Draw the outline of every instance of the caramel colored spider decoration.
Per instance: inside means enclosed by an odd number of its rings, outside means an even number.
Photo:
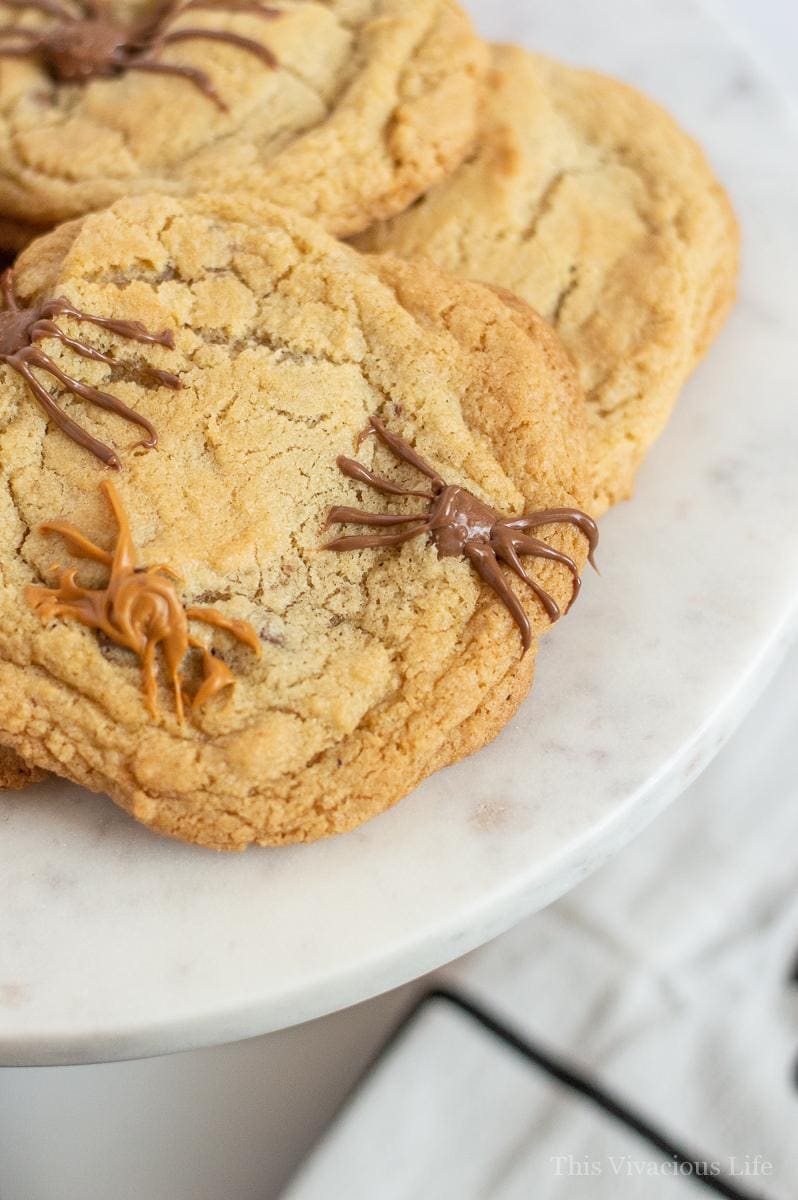
[[[0,313],[0,362],[6,363],[24,379],[34,396],[53,423],[75,442],[86,448],[108,466],[119,470],[120,461],[115,451],[90,435],[62,410],[32,371],[35,367],[47,373],[71,393],[103,409],[119,415],[143,429],[147,436],[140,444],[149,448],[157,446],[157,433],[151,422],[114,396],[83,383],[66,374],[37,344],[44,339],[55,338],[83,357],[115,367],[148,386],[180,389],[183,385],[175,375],[152,367],[114,358],[64,333],[55,322],[55,317],[64,316],[100,327],[128,340],[174,348],[174,335],[168,331],[151,334],[140,322],[109,319],[83,312],[61,298],[48,299],[27,308],[21,308],[16,293],[14,271],[8,268],[0,277],[0,287],[4,308]]]
[[[1,0],[5,6],[20,11],[37,11],[52,18],[53,24],[37,28],[16,24],[0,27],[0,58],[37,58],[55,81],[63,83],[84,83],[95,78],[112,78],[130,71],[157,73],[185,78],[224,112],[228,109],[206,72],[187,65],[162,62],[157,56],[164,47],[183,41],[206,40],[228,43],[258,58],[270,69],[277,65],[275,56],[269,48],[250,38],[232,32],[201,27],[171,27],[177,18],[190,11],[213,11],[248,14],[271,20],[281,15],[279,10],[258,3],[254,0],[191,0],[166,3],[154,20],[131,29],[113,18],[109,5],[98,0],[75,0],[74,9],[57,0]]]
[[[261,646],[255,629],[245,621],[228,618],[209,607],[184,607],[175,588],[179,578],[168,566],[139,567],[127,516],[112,482],[105,480],[101,485],[119,529],[113,553],[98,547],[69,522],[53,521],[40,526],[41,531],[60,534],[73,556],[103,564],[111,571],[106,587],[90,590],[77,582],[75,569],[61,569],[58,587],[29,586],[26,591],[26,600],[44,622],[59,618],[74,620],[104,635],[115,644],[135,652],[142,665],[143,689],[151,716],[158,716],[156,652],[160,646],[173,692],[175,712],[180,725],[184,720],[184,687],[179,669],[190,647],[200,652],[202,681],[190,704],[195,710],[236,681],[232,671],[199,640],[189,634],[188,621],[196,621],[227,632],[260,656]]]
[[[384,528],[408,527],[392,533],[342,536],[328,543],[325,548],[337,551],[396,546],[422,535],[430,535],[440,557],[466,556],[482,580],[495,591],[519,627],[525,652],[531,647],[532,631],[528,616],[506,579],[499,563],[505,563],[537,596],[553,623],[562,615],[556,601],[525,570],[520,556],[548,559],[566,566],[573,576],[573,590],[569,608],[577,597],[582,583],[574,560],[527,532],[550,524],[568,523],[577,527],[589,541],[589,560],[595,567],[594,554],[599,539],[596,523],[586,514],[571,507],[543,510],[508,519],[461,486],[448,484],[403,438],[391,433],[375,415],[363,437],[373,433],[400,460],[413,466],[431,482],[428,490],[407,489],[377,475],[358,461],[339,456],[337,463],[343,474],[386,495],[419,497],[429,502],[428,511],[418,514],[379,514],[346,507],[333,507],[326,524],[353,524]]]

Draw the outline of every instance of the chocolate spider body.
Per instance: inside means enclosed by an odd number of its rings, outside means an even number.
[[[498,595],[519,627],[525,652],[531,647],[532,631],[528,615],[505,578],[500,563],[504,563],[533,591],[553,622],[562,615],[557,602],[525,571],[521,557],[544,558],[564,565],[574,577],[570,609],[582,585],[575,561],[529,532],[545,525],[567,523],[575,526],[589,539],[589,560],[595,567],[594,554],[598,541],[598,528],[590,516],[573,508],[546,509],[513,518],[505,517],[463,487],[447,483],[403,438],[389,432],[377,417],[372,417],[367,434],[373,432],[398,458],[419,470],[431,482],[428,490],[407,489],[377,475],[362,464],[347,457],[338,457],[338,466],[345,475],[386,495],[415,496],[429,501],[428,512],[413,515],[372,513],[341,506],[330,509],[327,524],[354,524],[397,529],[394,533],[341,536],[324,547],[335,551],[395,546],[421,535],[431,536],[440,557],[466,556],[480,576]]]
[[[190,10],[241,12],[269,19],[279,16],[279,11],[250,0],[189,0],[185,3],[167,4],[149,25],[132,30],[114,19],[108,7],[99,0],[81,0],[77,16],[58,0],[2,0],[3,5],[14,9],[38,11],[53,18],[53,24],[36,29],[21,25],[0,26],[0,58],[38,58],[55,81],[70,83],[84,83],[94,78],[111,78],[133,70],[184,77],[223,111],[227,108],[205,71],[186,65],[161,62],[155,55],[165,46],[186,40],[209,40],[228,43],[258,58],[271,69],[276,66],[275,56],[269,48],[252,39],[232,32],[199,27],[170,28],[175,19]]]
[[[119,368],[146,385],[179,389],[183,385],[175,375],[152,367],[114,358],[63,332],[54,319],[61,316],[95,325],[126,339],[145,344],[154,344],[174,348],[174,337],[168,330],[152,334],[139,322],[105,318],[79,310],[63,298],[52,298],[27,308],[21,308],[16,293],[14,271],[8,268],[0,277],[0,287],[4,308],[0,313],[0,359],[22,377],[49,418],[76,443],[83,446],[108,466],[119,469],[120,461],[115,451],[86,432],[63,411],[33,372],[34,368],[46,372],[60,384],[65,390],[105,410],[113,412],[142,428],[147,433],[141,444],[149,448],[157,445],[157,432],[149,420],[112,395],[83,383],[66,374],[38,344],[43,339],[55,338],[83,357]]]
[[[156,651],[161,650],[174,696],[175,714],[182,725],[184,719],[183,686],[180,670],[184,658],[191,647],[201,654],[202,682],[191,703],[196,710],[223,689],[235,683],[235,677],[223,661],[213,655],[201,641],[189,634],[189,621],[196,621],[225,631],[259,655],[260,645],[256,631],[246,622],[229,618],[211,608],[183,606],[176,589],[177,576],[167,566],[139,567],[128,520],[120,500],[110,480],[101,485],[119,529],[113,552],[102,550],[70,523],[59,521],[47,522],[39,530],[60,535],[73,556],[101,563],[110,569],[109,581],[102,589],[87,589],[77,582],[75,569],[61,570],[57,589],[32,585],[26,592],[27,601],[44,622],[57,618],[71,619],[104,634],[110,641],[135,653],[141,662],[143,686],[147,707],[153,716],[157,715]]]

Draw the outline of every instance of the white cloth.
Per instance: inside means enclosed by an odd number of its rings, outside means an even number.
[[[798,1193],[798,985],[790,980],[798,955],[798,661],[795,650],[761,705],[700,781],[658,822],[599,873],[557,904],[454,966],[444,976],[556,1051],[574,1058],[677,1140],[727,1171],[733,1155],[737,1186],[773,1200],[793,1200]],[[327,1200],[335,1194],[358,1200],[570,1200],[583,1195],[593,1200],[675,1200],[699,1193],[651,1148],[589,1104],[564,1091],[455,1011],[436,1004],[423,1012],[353,1100],[286,1195],[284,1200]]]

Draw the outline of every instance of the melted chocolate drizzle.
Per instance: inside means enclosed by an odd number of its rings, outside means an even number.
[[[174,338],[171,332],[150,333],[140,322],[105,318],[84,312],[62,298],[52,298],[26,308],[21,307],[16,292],[14,272],[9,268],[0,277],[0,287],[4,308],[0,313],[0,362],[5,362],[24,379],[34,396],[55,425],[74,441],[87,449],[108,466],[119,470],[120,461],[115,451],[89,434],[62,410],[33,372],[33,367],[45,372],[61,384],[64,390],[118,415],[142,428],[147,435],[140,444],[149,448],[157,446],[157,432],[149,420],[112,395],[83,383],[66,374],[38,344],[42,340],[53,337],[82,357],[123,369],[126,374],[148,386],[181,389],[182,383],[171,373],[142,364],[116,359],[64,333],[55,321],[55,317],[64,316],[100,327],[120,337],[144,344],[155,344],[174,348]]]
[[[429,480],[429,489],[408,489],[378,475],[359,462],[343,456],[336,460],[343,475],[387,495],[419,497],[428,501],[428,511],[414,515],[374,513],[343,506],[332,507],[326,524],[353,524],[398,530],[383,534],[346,535],[329,542],[324,548],[337,551],[397,546],[423,534],[431,536],[440,557],[462,556],[468,559],[482,580],[495,591],[519,627],[525,653],[532,644],[532,628],[526,612],[508,582],[499,564],[504,563],[533,591],[554,623],[562,614],[557,603],[525,570],[520,557],[544,558],[564,565],[573,576],[573,588],[569,609],[577,597],[582,583],[574,560],[528,532],[552,524],[568,523],[579,529],[589,541],[589,562],[595,567],[594,555],[598,542],[598,529],[593,519],[580,510],[569,508],[546,509],[512,518],[505,517],[461,486],[448,484],[406,440],[389,431],[378,417],[372,416],[365,437],[372,433],[400,460],[413,466]]]
[[[150,24],[129,28],[115,20],[106,5],[98,0],[85,0],[78,6],[78,16],[58,0],[1,0],[4,5],[20,11],[37,11],[53,18],[54,24],[38,28],[13,24],[0,27],[0,58],[38,58],[55,81],[65,83],[85,83],[94,78],[111,78],[133,71],[167,74],[186,79],[224,112],[228,107],[216,90],[206,71],[188,65],[165,63],[155,57],[164,46],[187,40],[209,40],[226,43],[257,57],[269,68],[277,67],[275,55],[268,47],[250,38],[233,32],[201,27],[171,28],[172,23],[186,12],[199,10],[249,14],[268,19],[280,17],[280,10],[249,0],[189,0],[185,3],[167,3]]]
[[[72,619],[108,637],[112,642],[135,653],[141,662],[143,688],[150,715],[158,716],[155,654],[160,646],[174,696],[175,713],[181,725],[184,720],[184,689],[180,670],[183,659],[191,647],[201,654],[202,681],[190,704],[195,710],[236,680],[230,668],[198,639],[188,633],[190,619],[225,631],[260,656],[261,648],[257,633],[249,623],[227,617],[211,608],[183,606],[176,589],[177,575],[163,564],[145,568],[137,565],[137,556],[127,516],[112,482],[105,480],[101,485],[119,530],[113,551],[106,551],[92,542],[74,525],[60,520],[41,525],[40,531],[59,534],[74,557],[101,563],[109,568],[109,580],[103,588],[89,590],[77,582],[75,569],[61,570],[58,587],[28,586],[25,599],[44,622],[58,618]]]

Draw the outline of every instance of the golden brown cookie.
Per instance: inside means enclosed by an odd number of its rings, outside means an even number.
[[[733,300],[738,264],[738,231],[729,203],[699,148],[659,106],[625,84],[587,71],[573,69],[513,47],[496,47],[479,153],[405,213],[357,238],[360,249],[429,258],[450,270],[515,291],[552,322],[576,361],[587,400],[595,512],[629,495],[637,468],[664,425],[683,384],[719,328]]]
[[[18,303],[38,314],[52,297],[62,297],[56,322],[72,343],[47,338],[38,345],[64,376],[93,389],[58,401],[78,429],[61,430],[11,364],[0,369],[0,454],[5,486],[0,492],[0,735],[28,760],[109,795],[143,822],[173,836],[220,848],[305,841],[353,827],[393,804],[425,775],[462,728],[473,747],[495,732],[501,690],[521,661],[522,633],[495,590],[511,577],[481,549],[471,558],[443,543],[496,509],[491,536],[521,537],[500,518],[523,516],[548,559],[518,551],[536,589],[516,579],[510,596],[528,616],[532,641],[551,626],[544,595],[567,607],[574,580],[563,555],[584,566],[588,542],[583,519],[530,514],[581,505],[584,497],[584,404],[566,354],[544,322],[510,308],[488,289],[397,259],[364,259],[304,219],[252,197],[128,198],[32,245],[18,262]],[[126,619],[135,634],[156,589],[169,617],[153,657],[161,682],[150,697],[142,683],[142,659],[119,638]],[[374,548],[324,550],[325,541],[414,531],[406,516],[435,510],[439,524],[429,534]],[[178,608],[195,643],[171,670],[166,653]],[[117,452],[123,469],[112,473],[79,437]],[[231,676],[197,708],[214,662]],[[116,606],[99,638],[95,616],[113,590]],[[150,434],[131,423],[131,412],[158,432],[158,449],[145,449]],[[107,357],[94,362],[74,350],[79,340]],[[99,405],[98,394],[129,406],[122,415]],[[377,514],[360,525],[353,513],[332,512],[341,506]],[[245,626],[258,632],[259,656],[242,634]],[[380,429],[357,446],[372,413]],[[177,713],[175,682],[182,684],[185,721]],[[385,495],[385,485],[427,495]],[[111,479],[124,517],[109,504]],[[120,322],[113,332],[89,318]]]
[[[454,169],[472,143],[484,48],[455,0],[292,0],[224,2],[184,0],[171,7],[145,0],[114,3],[92,18],[82,0],[19,0],[7,11],[0,53],[0,245],[16,249],[52,225],[106,205],[124,195],[155,190],[178,194],[246,187],[314,217],[336,234],[352,233],[403,208],[422,191]]]
[[[538,645],[534,644],[510,669],[505,677],[496,683],[477,708],[450,736],[426,766],[424,773],[430,773],[476,752],[495,738],[516,713],[526,697],[532,685]],[[0,750],[0,789],[24,787],[44,777],[44,773],[27,764],[10,750]],[[500,289],[494,289],[522,316],[523,325],[534,339],[537,335],[540,319],[535,312],[512,295],[504,296]]]
[[[538,645],[534,642],[532,647],[485,696],[476,710],[453,732],[424,766],[419,778],[459,761],[477,752],[494,739],[515,715],[532,687]],[[45,772],[27,763],[12,751],[0,747],[0,791],[25,788],[45,778]]]

